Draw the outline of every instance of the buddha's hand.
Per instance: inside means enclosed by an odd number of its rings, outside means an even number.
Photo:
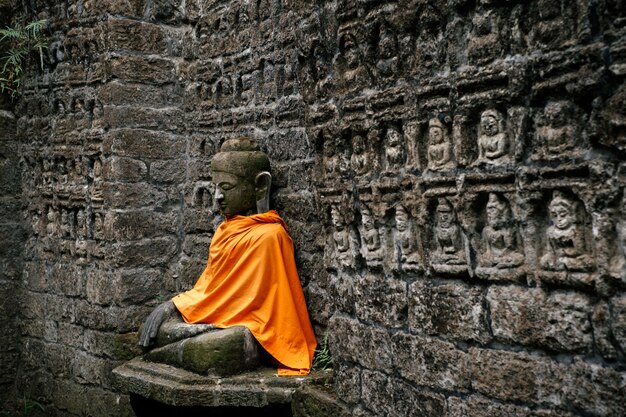
[[[140,335],[139,338],[139,345],[145,347],[150,346],[155,340],[162,323],[172,316],[175,312],[176,308],[173,302],[169,300],[156,307],[151,313],[146,320]]]

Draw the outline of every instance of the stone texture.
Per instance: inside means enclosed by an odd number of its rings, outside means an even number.
[[[590,352],[593,348],[593,337],[590,319],[592,310],[591,301],[585,295],[561,292],[547,293],[540,289],[531,289],[513,286],[506,287],[491,287],[487,295],[487,299],[491,315],[491,325],[495,338],[503,342],[539,347],[558,352]]]
[[[137,353],[132,338],[155,303],[191,286],[206,264],[207,245],[219,221],[213,206],[209,161],[223,139],[244,135],[254,136],[271,155],[275,189],[272,197],[292,232],[300,275],[317,334],[330,333],[336,390],[353,416],[404,415],[589,417],[624,415],[623,372],[626,348],[624,162],[625,17],[622,1],[553,0],[509,1],[424,0],[364,1],[171,1],[109,0],[103,1],[29,2],[29,10],[0,8],[2,28],[32,15],[48,18],[51,43],[44,56],[44,68],[28,64],[22,96],[14,102],[0,97],[0,289],[5,296],[1,303],[0,400],[17,393],[46,402],[48,416],[122,416],[131,414],[127,396],[118,394],[107,375],[113,365]],[[199,400],[225,404],[240,396],[256,405],[292,399],[290,390],[273,390],[245,379]],[[328,403],[326,394],[299,403],[306,411]],[[291,383],[270,378],[272,386]],[[151,386],[132,380],[147,393]]]

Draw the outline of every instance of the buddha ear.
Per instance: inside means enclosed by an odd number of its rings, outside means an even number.
[[[272,178],[270,172],[264,171],[255,176],[255,187],[256,199],[257,213],[264,213],[270,210],[269,204],[270,193]]]

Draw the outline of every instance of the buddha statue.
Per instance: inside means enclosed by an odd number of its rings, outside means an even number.
[[[546,270],[560,271],[564,270],[573,271],[587,271],[591,269],[593,264],[587,248],[585,233],[579,217],[579,207],[577,202],[560,191],[555,191],[549,206],[549,212],[551,223],[547,230],[546,237],[546,250],[540,261],[541,266]]]
[[[185,368],[184,357],[197,364],[186,369],[195,370],[202,367],[202,355],[192,354],[197,351],[208,352],[233,328],[243,325],[278,367],[279,375],[300,375],[309,373],[316,344],[295,265],[293,244],[284,222],[277,213],[269,208],[269,195],[271,184],[270,164],[267,155],[260,151],[258,144],[250,138],[244,137],[225,141],[211,162],[212,179],[216,187],[215,198],[225,219],[218,227],[211,241],[207,266],[193,288],[156,307],[147,319],[139,337],[139,345],[146,347],[163,340],[165,345],[148,353],[146,357]],[[186,345],[178,345],[176,339],[186,339]],[[178,351],[166,349],[173,344]],[[216,328],[225,330],[206,331]]]
[[[347,225],[343,215],[337,205],[331,205],[331,222],[334,228],[332,235],[335,249],[335,255],[340,265],[347,267],[351,266],[354,255],[353,239],[349,228]]]
[[[456,221],[454,210],[450,203],[445,198],[440,198],[436,210],[435,240],[436,248],[433,254],[433,263],[452,265],[461,265],[466,264],[464,238],[461,230]]]
[[[350,160],[351,167],[353,171],[356,175],[363,175],[367,174],[370,168],[369,165],[369,157],[366,151],[365,141],[363,137],[359,135],[355,135],[352,139],[352,154]]]
[[[446,127],[439,118],[433,118],[429,121],[428,140],[428,149],[427,153],[428,165],[428,170],[441,170],[453,168],[455,165],[453,157],[452,144]]]
[[[399,168],[403,162],[404,158],[404,146],[402,142],[402,137],[398,130],[392,127],[387,130],[386,135],[385,154],[387,162],[387,169],[394,170]]]
[[[412,223],[406,210],[403,206],[397,206],[395,213],[395,222],[397,234],[396,237],[396,242],[399,253],[400,262],[405,269],[411,271],[419,269],[420,260],[417,245],[417,237],[414,224]]]
[[[380,264],[382,258],[381,249],[381,243],[380,234],[370,210],[367,206],[363,205],[361,208],[361,237],[362,243],[361,248],[361,252],[367,264],[371,266],[376,266]]]
[[[499,164],[509,162],[509,147],[508,140],[505,128],[505,123],[503,115],[498,110],[486,110],[481,114],[481,118],[479,128],[478,144],[479,156],[475,163],[476,165],[481,163],[492,164]]]
[[[484,246],[484,250],[481,256],[480,261],[481,266],[488,267],[494,267],[500,269],[517,267],[523,263],[523,257],[519,250],[516,230],[512,220],[510,208],[505,199],[498,196],[497,194],[491,193],[486,206],[486,211],[487,223],[482,232],[482,237]]]

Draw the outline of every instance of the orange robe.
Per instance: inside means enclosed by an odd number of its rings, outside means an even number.
[[[208,263],[194,288],[173,298],[174,303],[187,323],[210,323],[222,328],[240,325],[247,327],[264,349],[279,362],[278,375],[305,375],[309,373],[316,345],[316,341],[310,321],[295,264],[293,245],[285,223],[275,210],[264,213],[248,216],[232,216],[219,226],[210,244]]]

